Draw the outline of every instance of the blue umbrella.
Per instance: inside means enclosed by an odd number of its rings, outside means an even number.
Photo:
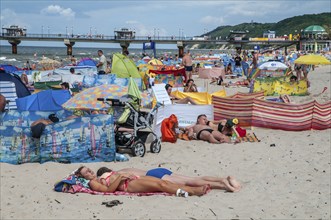
[[[47,90],[21,98],[16,99],[17,109],[23,111],[53,111],[62,110],[62,104],[63,104],[71,98],[71,96],[68,90]]]

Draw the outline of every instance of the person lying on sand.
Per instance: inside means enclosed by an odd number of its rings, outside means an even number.
[[[206,114],[202,114],[197,117],[197,122],[196,124],[185,127],[184,130],[185,131],[189,133],[188,136],[191,137],[196,135],[196,139],[200,140],[204,140],[209,142],[212,143],[228,143],[232,142],[230,137],[235,133],[236,137],[240,137],[235,128],[235,125],[239,122],[237,118],[233,119],[216,121],[210,121],[208,120]],[[234,143],[238,143],[240,142],[237,138]]]
[[[230,137],[227,136],[223,134],[217,130],[214,130],[211,126],[207,125],[208,119],[207,121],[207,116],[204,114],[202,114],[197,117],[197,122],[195,125],[186,127],[187,132],[188,130],[188,136],[190,137],[194,137],[195,135],[193,134],[196,134],[196,138],[198,140],[202,140],[207,141],[211,143],[230,143],[231,141]]]
[[[241,188],[240,184],[234,177],[230,176],[224,178],[212,176],[199,176],[195,177],[185,176],[180,174],[174,173],[168,169],[158,167],[160,168],[155,168],[148,171],[134,168],[125,168],[116,172],[120,174],[123,173],[127,173],[131,174],[135,176],[150,176],[177,184],[188,186],[204,186],[208,184],[210,185],[211,189],[218,189],[225,190],[229,192],[238,192]],[[98,169],[97,174],[101,181],[104,181],[103,174],[107,172],[111,172],[114,171],[106,167],[102,167]]]
[[[194,187],[176,184],[150,176],[138,176],[127,173],[108,172],[103,174],[102,178],[104,178],[106,184],[102,184],[105,182],[100,180],[92,170],[82,165],[75,173],[76,176],[83,178],[88,180],[87,187],[95,191],[102,192],[110,192],[121,191],[133,193],[163,192],[183,197],[191,196],[195,195],[197,196],[201,196],[207,193],[210,189],[210,185],[198,186]]]
[[[187,97],[180,99],[177,98],[171,94],[172,90],[172,86],[170,84],[166,84],[165,88],[168,94],[170,99],[173,103],[181,104],[185,104],[192,103],[190,104],[194,105],[198,104],[192,99],[193,98]]]

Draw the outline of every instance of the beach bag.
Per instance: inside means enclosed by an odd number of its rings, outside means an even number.
[[[176,128],[178,128],[178,120],[176,116],[177,115],[172,114],[169,118],[164,119],[161,124],[162,142],[168,142],[175,143],[177,140]]]

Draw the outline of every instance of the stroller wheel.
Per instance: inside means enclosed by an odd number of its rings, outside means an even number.
[[[150,151],[153,153],[159,153],[161,150],[161,142],[157,139],[156,139],[152,141],[150,145]]]
[[[137,142],[136,140],[132,146],[132,150],[131,148],[133,156],[138,156],[143,157],[145,154],[146,150],[145,145],[141,140],[137,140]]]

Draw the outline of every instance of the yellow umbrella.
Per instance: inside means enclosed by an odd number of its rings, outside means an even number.
[[[301,56],[294,61],[294,63],[299,64],[316,65],[330,65],[331,63],[328,59],[323,56],[320,55],[310,54],[308,55]]]
[[[163,65],[163,62],[159,60],[154,58],[155,59],[150,60],[148,63],[148,64],[153,65]]]

